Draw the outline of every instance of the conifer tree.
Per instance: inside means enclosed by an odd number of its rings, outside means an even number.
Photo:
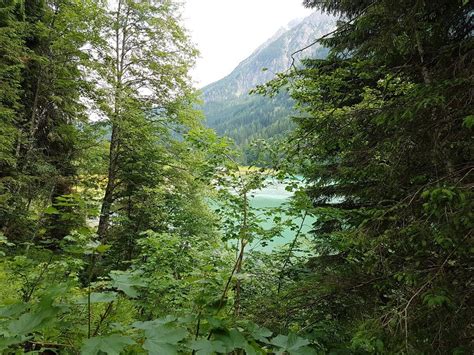
[[[64,220],[61,225],[46,220],[57,218],[53,216],[42,216],[36,226],[28,222],[29,213],[43,215],[40,210],[61,196],[70,194],[76,175],[74,163],[80,153],[76,146],[79,135],[78,123],[86,119],[85,108],[81,100],[87,95],[88,90],[82,69],[89,57],[81,48],[93,39],[90,29],[96,10],[95,2],[87,1],[7,1],[1,12],[2,30],[2,103],[2,131],[2,157],[3,193],[8,202],[1,221],[5,235],[24,240],[34,239],[41,225],[47,229],[49,235],[55,239],[65,237],[71,226]]]
[[[320,41],[332,50],[327,60],[307,60],[304,68],[289,76],[280,76],[282,84],[291,81],[292,95],[303,114],[295,119],[298,127],[293,137],[292,147],[300,159],[304,174],[311,182],[308,191],[318,214],[315,230],[316,255],[310,263],[313,272],[300,287],[309,291],[300,295],[299,307],[311,309],[316,302],[319,306],[313,314],[315,328],[322,314],[336,321],[340,339],[347,339],[353,350],[404,353],[446,353],[469,350],[470,317],[472,313],[472,302],[469,295],[473,280],[469,268],[469,255],[472,250],[473,211],[472,89],[472,3],[459,0],[419,1],[316,1],[306,0],[305,5],[342,16],[337,29]],[[278,80],[267,87],[278,86]]]

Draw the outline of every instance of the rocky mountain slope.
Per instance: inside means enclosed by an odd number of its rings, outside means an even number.
[[[282,28],[273,36],[258,48],[247,58],[238,65],[229,75],[222,79],[203,88],[204,99],[206,103],[211,102],[216,102],[243,96],[247,94],[250,89],[271,79],[276,73],[281,72],[289,68],[291,63],[291,54],[313,42],[317,38],[331,31],[335,25],[335,21],[333,17],[316,12],[305,18],[290,22],[287,26]],[[327,54],[327,50],[319,45],[315,45],[296,55],[297,60],[303,57],[323,57]]]
[[[215,129],[219,134],[228,136],[234,139],[238,145],[244,148],[251,141],[256,138],[270,138],[280,135],[289,130],[291,126],[292,102],[284,93],[272,99],[248,94],[251,89],[272,79],[276,73],[287,70],[291,64],[291,54],[305,47],[316,39],[329,32],[335,27],[335,18],[316,12],[305,18],[293,21],[281,29],[243,61],[227,76],[222,79],[207,86],[202,89],[204,102],[203,108],[208,126]],[[327,49],[319,45],[315,45],[295,56],[297,65],[302,57],[324,58],[327,54]]]

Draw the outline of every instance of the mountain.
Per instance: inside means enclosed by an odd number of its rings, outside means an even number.
[[[249,57],[244,60],[228,75],[222,79],[207,86],[202,89],[204,103],[203,108],[208,126],[215,129],[219,134],[233,138],[238,145],[244,148],[252,140],[258,138],[270,138],[275,137],[289,130],[291,126],[291,122],[288,118],[292,113],[293,104],[287,94],[281,94],[274,98],[270,98],[247,94],[251,89],[272,79],[276,73],[287,70],[291,65],[291,54],[307,46],[316,39],[332,31],[335,27],[335,17],[315,12],[306,18],[295,20],[280,29],[269,39],[254,51]],[[317,44],[295,56],[297,64],[303,57],[324,58],[327,54],[327,49]]]
[[[243,96],[251,89],[256,86],[272,79],[275,73],[284,71],[290,67],[291,63],[291,54],[313,42],[317,38],[331,31],[335,25],[335,19],[331,16],[322,14],[318,12],[315,12],[304,19],[294,20],[285,27],[279,29],[276,34],[255,50],[249,57],[244,60],[226,77],[203,88],[203,93],[205,102],[216,102]],[[308,56],[324,57],[327,53],[327,50],[319,45],[314,45],[296,56],[297,60]],[[261,69],[268,69],[265,71]]]

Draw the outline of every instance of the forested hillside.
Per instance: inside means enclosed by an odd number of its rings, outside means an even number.
[[[252,137],[281,135],[278,145],[261,140],[249,156],[254,166],[239,166],[239,156],[228,139],[203,126],[204,114],[196,109],[200,97],[188,73],[199,53],[193,46],[181,18],[179,1],[5,0],[0,2],[0,347],[2,354],[302,354],[473,354],[473,232],[474,226],[473,91],[473,4],[464,0],[409,1],[399,0],[305,0],[303,5],[341,19],[333,32],[313,36],[315,50],[300,65],[285,67],[285,72],[249,82],[261,96],[238,96],[251,87],[235,86],[211,103],[217,117],[236,112],[222,127],[244,144]],[[255,205],[255,194],[277,181],[288,193],[283,203],[264,208]],[[288,51],[285,33],[255,53],[255,59],[267,50]],[[218,97],[220,82],[208,95]],[[292,26],[293,36],[304,27]],[[263,162],[272,169],[255,168]]]
[[[273,98],[262,97],[257,95],[250,95],[251,89],[274,78],[277,73],[288,70],[292,64],[297,66],[301,65],[301,59],[307,57],[325,58],[329,50],[317,43],[291,57],[296,52],[307,46],[318,38],[332,31],[336,22],[333,16],[316,11],[304,19],[298,19],[283,27],[242,62],[226,77],[203,88],[203,104],[202,108],[206,118],[206,125],[215,130],[218,134],[232,138],[243,154],[242,161],[249,164],[254,163],[251,142],[260,139],[271,139],[275,142],[290,131],[294,127],[288,117],[295,113],[293,100],[284,92]]]
[[[248,153],[248,145],[255,140],[281,137],[288,133],[294,126],[288,118],[296,113],[293,108],[294,102],[286,93],[282,93],[274,97],[264,97],[257,95],[247,95],[237,98],[214,102],[205,103],[204,110],[207,125],[214,128],[219,134],[230,137],[239,146],[244,148],[246,153]]]

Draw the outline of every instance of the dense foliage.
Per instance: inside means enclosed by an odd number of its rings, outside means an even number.
[[[346,341],[355,349],[366,352],[427,353],[468,353],[472,342],[472,233],[473,229],[472,60],[472,4],[465,1],[307,1],[306,5],[342,15],[337,31],[321,41],[332,49],[327,60],[307,60],[305,68],[287,76],[281,76],[266,87],[271,91],[275,86],[287,84],[303,115],[295,119],[298,127],[293,136],[293,152],[299,157],[303,173],[310,182],[307,191],[316,210],[317,220],[314,226],[314,257],[304,264],[311,273],[302,275],[291,295],[298,300],[290,305],[306,311],[295,316],[300,322],[310,320],[316,329],[330,319],[339,333],[337,342]]]
[[[242,299],[244,248],[257,232],[264,233],[249,203],[250,190],[261,186],[264,178],[259,170],[242,173],[235,163],[227,143],[202,127],[188,73],[197,54],[181,25],[178,6],[172,1],[145,1],[121,0],[107,4],[101,1],[65,0],[25,1],[9,0],[0,2],[0,113],[2,117],[0,124],[0,253],[0,350],[4,353],[79,353],[88,354],[149,353],[154,354],[236,352],[259,353],[270,349],[300,353],[310,350],[309,341],[294,334],[278,335],[239,316]],[[234,258],[235,242],[239,242],[239,256]],[[216,213],[211,206],[222,206]],[[228,193],[233,187],[240,192]]]
[[[472,5],[465,1],[305,1],[306,5],[342,16],[338,28],[320,42],[332,51],[326,59],[306,59],[304,68],[293,68],[257,90],[288,99],[281,87],[287,88],[300,113],[292,123],[273,111],[277,123],[263,122],[271,142],[260,140],[246,148],[247,158],[258,167],[273,161],[274,168],[240,167],[228,140],[203,127],[188,72],[197,54],[181,24],[179,5],[173,1],[15,0],[0,0],[0,327],[0,352],[7,354],[177,354],[247,353],[252,354],[363,354],[367,353],[462,354],[472,353],[472,232],[473,228],[472,169]],[[255,206],[254,193],[276,180],[293,196],[272,209]],[[265,98],[252,98],[253,108],[235,119],[239,126],[246,126],[255,113],[271,111],[273,103]],[[234,132],[240,143],[246,143],[260,126],[250,126]],[[286,145],[277,136],[290,126],[296,127]],[[288,244],[278,245],[284,234]]]
[[[294,128],[294,124],[287,118],[294,113],[293,106],[294,104],[286,93],[283,95],[279,95],[271,99],[257,95],[250,95],[232,99],[228,99],[224,102],[211,102],[203,106],[203,111],[206,118],[206,125],[214,129],[217,134],[231,138],[241,153],[240,163],[247,165],[252,165],[258,162],[253,151],[252,147],[256,141],[261,140],[276,141],[284,137]],[[269,161],[264,162],[265,166],[271,166],[274,162]]]

